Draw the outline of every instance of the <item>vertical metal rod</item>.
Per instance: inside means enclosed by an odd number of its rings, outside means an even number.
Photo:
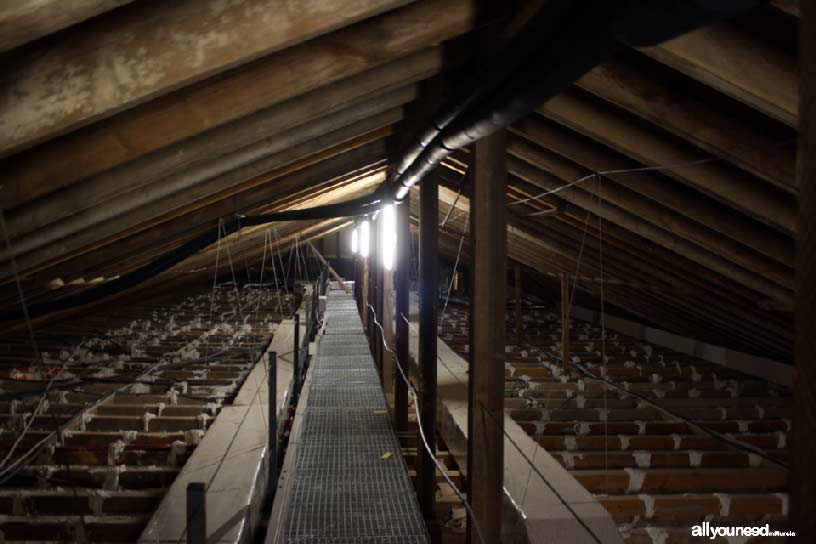
[[[406,201],[397,207],[397,244],[395,281],[396,297],[396,355],[399,362],[408,373],[409,353],[409,327],[403,316],[408,317],[410,313],[410,253],[411,241],[409,203]],[[407,385],[398,377],[395,381],[395,423],[398,431],[405,431],[408,427],[408,394]]]
[[[316,291],[316,283],[313,288],[313,292],[309,300],[309,304],[306,313],[306,338],[311,339],[313,309],[314,291]]]
[[[277,471],[278,449],[277,406],[277,352],[269,352],[267,372],[268,380],[268,418],[269,424],[268,447],[268,497],[271,499],[274,495],[277,485],[278,475]]]
[[[436,453],[437,318],[438,276],[438,185],[434,176],[428,174],[421,183],[420,202],[419,273],[420,273],[419,358],[420,407],[422,430],[431,450]],[[435,507],[436,469],[433,459],[421,444],[418,448],[417,485],[417,493],[420,506],[426,520],[435,520]]]
[[[294,339],[293,362],[293,374],[295,381],[295,399],[299,396],[299,392],[301,380],[300,357],[300,318],[299,313],[295,313],[294,320]]]
[[[562,367],[565,374],[568,374],[569,370],[570,347],[569,304],[569,282],[566,274],[561,273],[560,277],[561,281],[562,318]]]
[[[368,305],[370,291],[369,276],[369,265],[370,257],[363,257],[362,260],[361,302],[362,308],[362,319],[364,328],[367,334],[370,334],[369,312]]]
[[[206,484],[202,482],[190,482],[187,487],[186,500],[187,513],[186,528],[187,544],[204,544],[206,541]]]
[[[816,283],[813,278],[816,273],[816,2],[800,2],[800,109],[799,120],[800,130],[797,171],[798,201],[798,226],[796,263],[795,346],[794,402],[792,460],[790,518],[797,537],[816,533],[816,518],[813,514],[816,503],[816,471],[813,466],[813,454],[816,447],[816,337],[813,324],[816,319]]]

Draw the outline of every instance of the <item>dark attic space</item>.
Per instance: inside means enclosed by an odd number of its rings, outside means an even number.
[[[0,543],[287,544],[749,544],[813,541],[816,536],[816,31],[815,0],[0,0]]]

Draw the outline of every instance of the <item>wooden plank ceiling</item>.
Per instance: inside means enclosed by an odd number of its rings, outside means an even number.
[[[0,252],[0,309],[11,310],[18,304],[15,265],[29,304],[76,292],[129,272],[215,226],[220,218],[341,201],[370,191],[384,179],[388,162],[404,139],[401,122],[423,96],[423,82],[438,75],[450,84],[469,59],[468,37],[482,25],[515,23],[510,14],[533,0],[488,13],[477,0],[355,0],[348,2],[281,3],[272,0],[147,2],[96,0],[67,12],[59,2],[20,2],[16,9],[0,8],[0,53],[4,68],[0,90],[0,200],[11,245]],[[585,75],[571,87],[510,128],[508,147],[510,201],[558,191],[511,207],[508,254],[546,287],[559,272],[577,275],[580,288],[593,297],[602,293],[612,306],[672,331],[786,361],[791,359],[796,194],[795,161],[798,117],[797,2],[777,0],[754,13],[642,50],[631,49]],[[457,211],[442,230],[441,248],[453,258],[466,227],[467,184],[462,182],[468,153],[456,152],[439,170],[444,214],[463,185]],[[212,276],[215,245],[137,288],[139,295]],[[347,224],[348,218],[276,224],[283,245],[295,237],[316,238]],[[258,259],[263,250],[264,227],[230,236],[232,258]]]

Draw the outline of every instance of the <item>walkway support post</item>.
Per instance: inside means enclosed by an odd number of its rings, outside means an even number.
[[[419,256],[419,375],[421,430],[418,443],[417,490],[418,499],[423,515],[427,521],[435,520],[436,468],[433,459],[422,443],[422,434],[432,452],[436,453],[437,314],[438,236],[438,184],[434,175],[428,175],[421,181],[420,196]]]
[[[505,307],[506,264],[506,191],[507,179],[506,156],[506,131],[501,131],[477,141],[472,148],[470,168],[473,182],[471,202],[471,241],[472,255],[470,331],[470,354],[468,420],[468,497],[472,503],[473,515],[468,524],[468,542],[474,544],[481,542],[476,526],[480,527],[484,543],[501,542],[503,496],[504,396]]]

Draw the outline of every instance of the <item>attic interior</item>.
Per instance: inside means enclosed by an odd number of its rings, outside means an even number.
[[[509,0],[174,0],[9,0],[0,4],[0,542],[271,543],[599,543],[783,542],[816,534],[816,333],[816,3],[803,0]]]

